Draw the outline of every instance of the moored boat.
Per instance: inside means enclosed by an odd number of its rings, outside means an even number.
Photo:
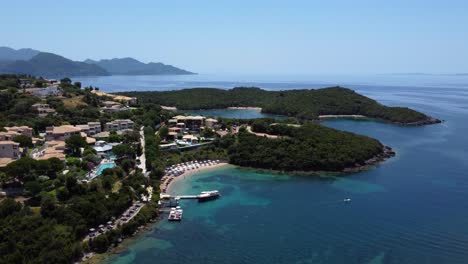
[[[197,198],[199,202],[203,202],[207,201],[214,200],[220,197],[220,195],[219,191],[215,190],[213,191],[207,191],[201,192],[201,194],[197,196]]]

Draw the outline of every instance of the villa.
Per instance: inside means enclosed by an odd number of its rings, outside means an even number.
[[[25,126],[14,126],[12,127],[5,127],[5,128],[8,132],[13,133],[19,134],[31,137],[33,136],[33,130],[31,127]]]
[[[59,141],[63,141],[67,139],[73,135],[81,135],[82,130],[81,128],[70,125],[64,125],[60,126],[46,127],[46,137],[47,141],[52,141],[54,140]]]
[[[211,118],[207,118],[205,121],[205,127],[214,128],[215,128],[218,126],[217,122],[218,124],[218,120]]]
[[[31,106],[37,111],[39,117],[44,117],[50,114],[55,114],[56,112],[54,109],[49,106],[49,104],[42,104],[38,103]]]
[[[169,130],[167,137],[167,139],[171,140],[175,140],[176,139],[180,136],[182,135],[182,133],[181,128],[177,127],[171,127],[167,130]]]
[[[105,125],[105,130],[108,131],[118,131],[122,130],[133,129],[134,123],[132,120],[126,119],[118,119],[111,122],[107,122]]]
[[[183,130],[196,131],[200,131],[200,130],[204,125],[204,123],[205,117],[201,116],[186,116],[178,115],[169,120],[168,122],[170,126],[175,126],[182,129]]]
[[[109,155],[111,152],[113,147],[120,144],[121,143],[109,143],[99,140],[101,141],[96,141],[95,146],[92,147],[96,150],[96,151],[98,155],[103,156]]]
[[[6,140],[8,141],[0,141],[0,167],[4,167],[8,165],[10,163],[21,157],[21,152],[19,147],[19,143],[12,141]]]
[[[0,141],[0,157],[2,158],[6,158],[17,159],[21,157],[21,151],[20,153],[19,143],[12,141]]]
[[[92,90],[91,92],[99,96],[103,96],[112,98],[115,101],[123,103],[127,105],[134,105],[138,103],[136,97],[131,97],[119,95],[115,95],[106,93],[96,90]]]
[[[74,127],[80,128],[82,132],[86,133],[89,136],[93,136],[99,133],[101,133],[101,126],[100,122],[89,122],[86,124],[81,125],[77,125]]]
[[[100,108],[103,110],[101,111],[109,113],[122,111],[123,110],[127,110],[131,108],[125,107],[121,104],[121,103],[113,101],[106,101],[102,102],[104,106]]]
[[[198,138],[193,135],[184,135],[182,139],[182,140],[191,145],[196,144],[200,143],[199,142]]]
[[[49,96],[61,96],[62,94],[62,93],[58,88],[57,86],[48,86],[50,87],[40,88],[27,88],[25,89],[25,93],[32,94],[42,98],[45,98]]]
[[[39,153],[32,158],[34,158],[38,160],[46,160],[53,157],[57,158],[61,160],[65,160],[65,149],[66,145],[64,141],[57,140],[53,140],[51,141],[47,141],[46,144],[45,148]]]

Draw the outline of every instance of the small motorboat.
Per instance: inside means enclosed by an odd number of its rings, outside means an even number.
[[[350,202],[352,200],[350,198],[346,198],[342,201],[346,202]]]

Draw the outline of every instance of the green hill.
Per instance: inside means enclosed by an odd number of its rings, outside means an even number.
[[[263,112],[288,116],[311,120],[318,119],[319,115],[362,115],[404,125],[420,125],[441,122],[417,111],[404,107],[389,107],[381,104],[374,100],[359,94],[350,89],[339,87],[328,88],[279,91],[268,91],[257,88],[250,88],[240,87],[228,90],[209,88],[197,88],[174,91],[150,92],[125,92],[120,94],[138,97],[141,102],[150,102],[168,106],[175,106],[179,109],[185,110],[198,109],[217,109],[229,107],[261,107]]]

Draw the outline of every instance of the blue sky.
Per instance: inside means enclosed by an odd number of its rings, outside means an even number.
[[[286,1],[262,0],[186,0],[119,1],[97,0],[64,1],[58,0],[24,1],[3,1],[1,6],[0,27],[1,36],[0,46],[19,48],[28,47],[56,53],[76,60],[109,58],[130,56],[146,62],[159,61],[202,73],[263,74],[345,74],[413,72],[446,73],[468,72],[468,1],[436,1],[402,0],[384,1],[374,0],[312,1],[290,0]]]

